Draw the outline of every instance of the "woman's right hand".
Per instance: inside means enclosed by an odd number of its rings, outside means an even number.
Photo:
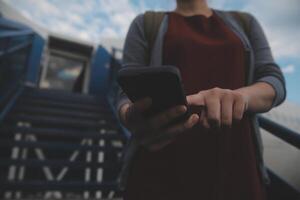
[[[141,113],[150,108],[151,102],[151,98],[144,98],[132,103],[127,103],[122,106],[119,113],[121,121],[123,124],[141,143],[143,145],[151,151],[156,151],[163,148],[173,140],[175,136],[193,127],[198,122],[199,118],[198,114],[192,114],[186,121],[169,126],[163,129],[169,122],[183,114],[187,111],[186,106],[182,105],[177,106],[173,107],[150,118],[145,119]]]

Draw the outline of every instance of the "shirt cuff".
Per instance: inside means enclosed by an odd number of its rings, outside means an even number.
[[[275,96],[272,103],[272,108],[281,104],[284,100],[286,96],[286,93],[285,88],[282,82],[277,78],[273,76],[266,76],[254,81],[257,82],[265,82],[271,85],[275,91]]]

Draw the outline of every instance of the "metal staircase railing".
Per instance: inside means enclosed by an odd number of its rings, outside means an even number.
[[[268,194],[270,199],[273,200],[280,200],[284,199],[291,200],[296,200],[300,199],[300,191],[292,186],[277,175],[272,171],[269,168],[268,170],[271,180],[271,184],[268,188]],[[293,146],[299,149],[300,149],[300,133],[298,133],[269,119],[262,116],[259,116],[258,118],[261,129],[262,128],[268,132],[284,141]]]
[[[299,133],[275,122],[267,118],[260,116],[259,119],[260,127],[267,131],[291,145],[299,149],[300,149],[300,133]]]
[[[12,99],[16,99],[20,93],[22,89],[21,85],[23,84],[28,68],[28,61],[30,53],[30,50],[33,40],[34,33],[31,29],[23,27],[22,25],[13,22],[0,17],[0,121],[5,115],[9,108],[8,104],[12,105]]]

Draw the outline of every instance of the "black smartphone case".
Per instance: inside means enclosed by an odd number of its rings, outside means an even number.
[[[150,108],[146,111],[142,113],[145,118],[150,117],[177,105],[187,105],[186,97],[181,80],[180,72],[177,67],[173,66],[153,66],[149,67],[137,66],[129,66],[131,67],[126,67],[119,70],[117,78],[118,83],[131,101],[134,102],[142,98],[147,97],[152,98],[152,104]],[[186,113],[172,121],[169,125],[175,123],[177,123],[188,118],[190,115],[189,108]]]

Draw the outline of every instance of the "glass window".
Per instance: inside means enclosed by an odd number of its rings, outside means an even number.
[[[78,59],[71,58],[59,55],[53,54],[51,54],[50,57],[47,70],[45,79],[42,82],[41,86],[45,88],[50,88],[68,90],[72,91],[73,88],[76,80],[80,73],[84,68],[85,64],[85,61]]]

